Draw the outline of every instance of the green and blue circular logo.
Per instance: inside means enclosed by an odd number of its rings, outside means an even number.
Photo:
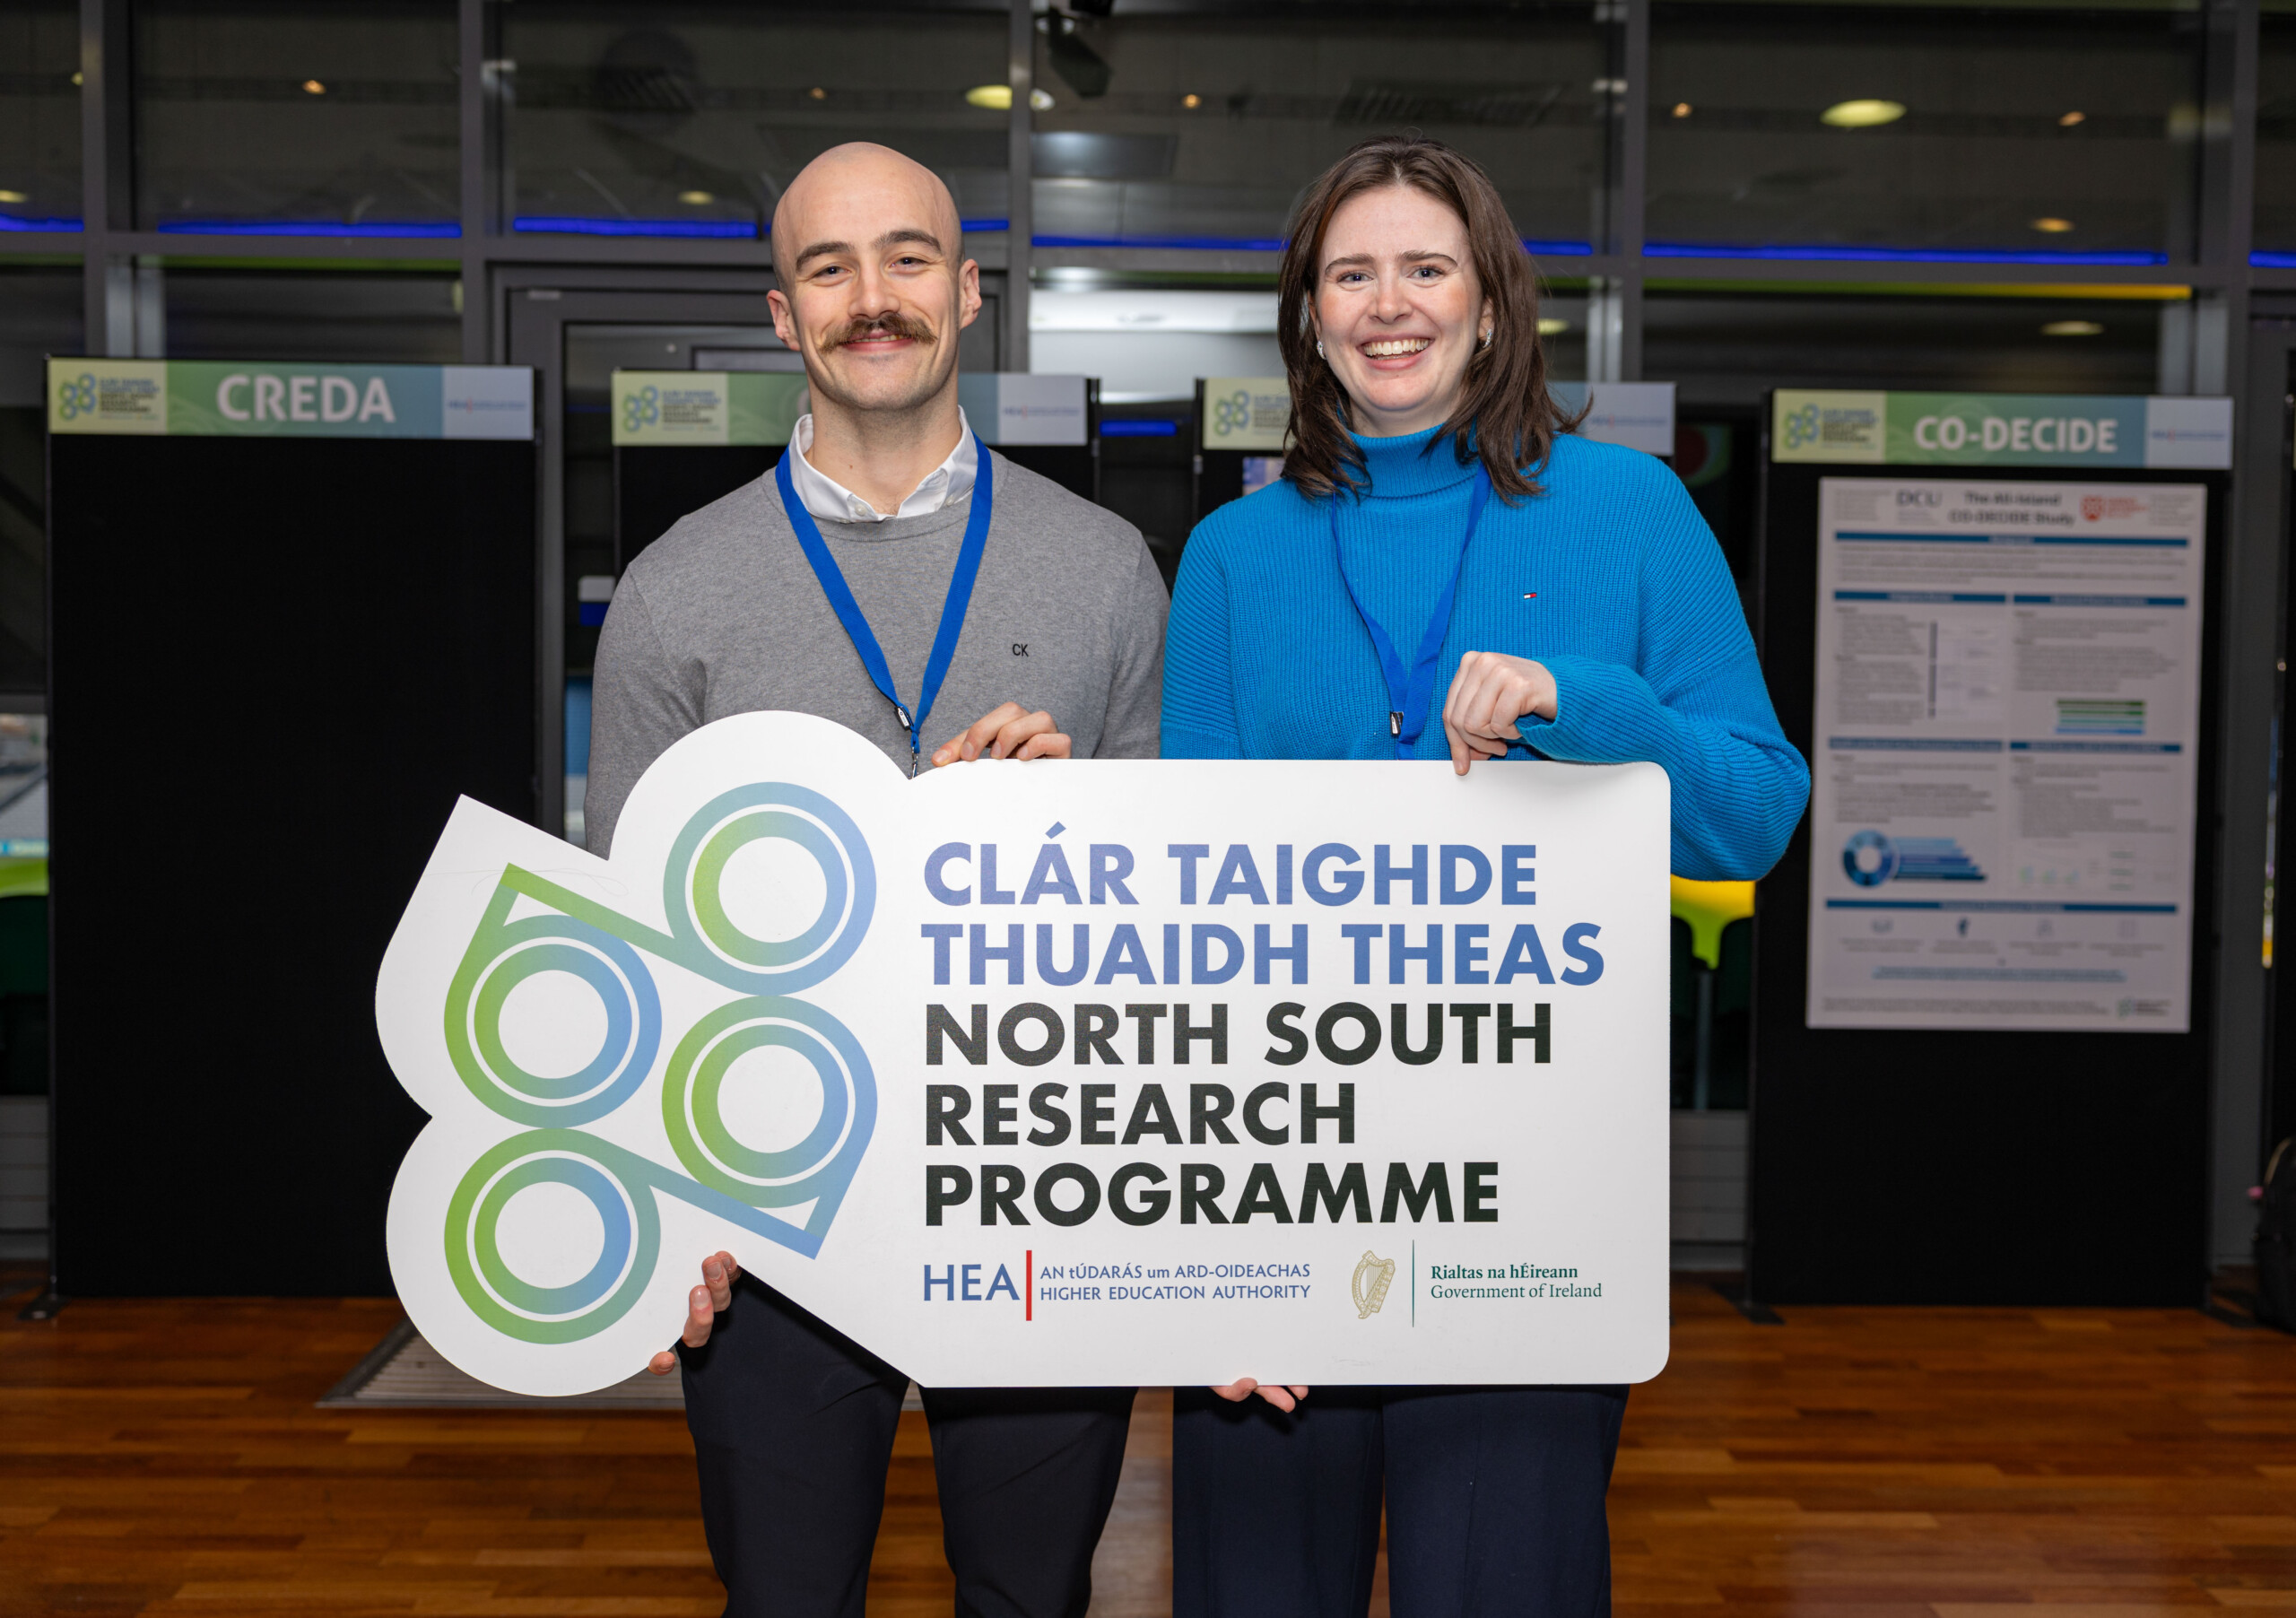
[[[873,1073],[861,1042],[831,1013],[787,996],[831,976],[862,943],[874,910],[874,865],[858,825],[829,797],[791,783],[757,783],[720,794],[687,820],[665,865],[669,935],[593,904],[561,909],[571,898],[526,872],[506,872],[451,984],[444,1013],[447,1050],[465,1087],[490,1110],[531,1127],[490,1149],[469,1169],[450,1202],[444,1237],[449,1272],[465,1303],[494,1329],[525,1342],[568,1344],[599,1334],[626,1314],[652,1281],[660,1243],[659,1196],[671,1196],[736,1219],[770,1239],[809,1254],[817,1248],[872,1137],[877,1101]],[[698,1017],[676,1040],[659,1096],[662,1124],[684,1173],[578,1128],[617,1112],[642,1090],[665,1040],[664,1005],[644,951],[744,996]],[[602,1233],[596,1258],[583,1274],[546,1286],[519,1274],[501,1250],[498,1232],[504,1212],[521,1190],[552,1186],[587,1202]],[[779,1052],[819,1084],[821,1108],[807,1135],[776,1150],[759,1150],[736,1137],[721,1111],[721,1090],[735,1063],[752,1052]],[[568,1071],[536,1071],[505,1037],[506,1014],[521,984],[553,973],[586,988],[602,1007],[597,1045]],[[744,927],[726,893],[729,868],[741,850],[767,840],[788,844],[819,869],[819,913],[768,938]],[[512,919],[521,899],[547,908]]]
[[[648,385],[624,396],[622,402],[623,424],[626,431],[633,432],[657,423],[660,420],[659,392],[655,385]]]
[[[76,378],[65,378],[58,385],[57,408],[59,418],[67,422],[95,413],[97,405],[97,384],[92,374],[84,372]]]

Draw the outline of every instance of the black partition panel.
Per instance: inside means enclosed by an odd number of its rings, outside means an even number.
[[[1787,736],[1822,770],[1829,767],[1813,725],[1820,479],[1831,477],[2206,484],[2209,494],[2193,902],[2189,1033],[1813,1029],[1805,1025],[1812,821],[1806,813],[1783,858],[1758,888],[1758,958],[1749,1205],[1748,1295],[1767,1303],[2088,1306],[2187,1305],[2201,1297],[2204,1268],[2214,843],[2216,584],[2230,476],[2196,470],[1770,464],[1766,446],[1760,565],[1761,633],[1770,689]]]
[[[387,1294],[384,1223],[391,1180],[423,1117],[392,1075],[377,1041],[372,996],[381,954],[458,794],[532,822],[538,810],[536,465],[531,442],[447,439],[57,436],[49,440],[57,1274],[65,1294]]]
[[[639,554],[683,517],[769,474],[783,454],[780,446],[744,445],[616,446],[613,451],[615,510],[615,564],[617,575]]]

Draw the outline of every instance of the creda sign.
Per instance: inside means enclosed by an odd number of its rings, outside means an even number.
[[[526,367],[354,365],[59,358],[48,361],[48,420],[51,431],[68,434],[529,439],[533,437],[532,373]]]
[[[368,375],[363,387],[351,377],[338,373],[287,375],[240,372],[227,374],[215,387],[214,408],[226,420],[241,422],[263,421],[334,423],[378,421],[395,423],[397,419],[385,377]]]

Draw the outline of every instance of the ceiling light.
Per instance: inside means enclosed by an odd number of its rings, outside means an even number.
[[[2030,222],[2031,229],[2047,234],[2059,234],[2070,232],[2075,229],[2074,222],[2055,215],[2036,218]]]
[[[2104,327],[2097,322],[2077,319],[2069,319],[2049,322],[2041,328],[2042,335],[2052,336],[2092,336],[2103,334]]]
[[[678,194],[677,199],[680,203],[693,205],[706,205],[715,201],[714,196],[709,191],[699,189],[688,189]]]
[[[2077,109],[2068,111],[2058,118],[2059,126],[2069,127],[2076,126],[2085,121],[2085,113]]]
[[[1005,84],[987,84],[973,88],[965,92],[965,99],[970,105],[986,109],[1009,111],[1012,106],[1012,93],[1010,86]],[[1054,97],[1039,88],[1031,91],[1030,105],[1035,111],[1050,110],[1055,106]]]
[[[320,95],[326,93],[326,85],[321,82],[314,78],[302,82],[301,88],[305,92],[314,95]]]
[[[824,87],[817,86],[811,88],[807,92],[810,98],[815,100],[822,100],[827,99],[828,92]]]
[[[1678,119],[1686,118],[1692,115],[1692,104],[1684,101],[1675,103],[1672,110],[1672,116]]]
[[[1891,100],[1875,99],[1858,99],[1837,102],[1820,114],[1822,122],[1831,126],[1849,129],[1870,127],[1890,124],[1904,117],[1908,109],[1904,104]]]
[[[1570,330],[1570,324],[1567,319],[1552,317],[1541,317],[1537,322],[1537,331],[1541,336],[1554,336]]]
[[[28,194],[13,189],[0,189],[0,204],[20,204],[29,201]]]
[[[1191,92],[1183,96],[1182,100],[1183,107],[1189,109],[1195,109],[1200,107],[1202,103],[1202,98],[1198,93]]]

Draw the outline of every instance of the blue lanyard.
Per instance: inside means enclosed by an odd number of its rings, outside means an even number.
[[[1335,556],[1352,602],[1372,639],[1380,661],[1393,706],[1387,716],[1396,759],[1409,759],[1428,719],[1439,652],[1446,638],[1466,552],[1492,490],[1486,468],[1476,465],[1468,519],[1451,571],[1419,645],[1415,660],[1407,676],[1394,642],[1367,607],[1348,574],[1339,535],[1339,491],[1328,497]]]
[[[917,775],[921,752],[920,733],[941,688],[958,642],[985,547],[992,510],[992,473],[989,459],[976,442],[977,471],[967,526],[935,640],[923,677],[919,704],[913,715],[897,695],[887,660],[813,519],[794,491],[791,466],[796,449],[793,443],[776,467],[776,479],[785,512],[830,604],[846,631],[874,685],[891,704],[900,725],[909,732],[912,753],[910,775]]]

